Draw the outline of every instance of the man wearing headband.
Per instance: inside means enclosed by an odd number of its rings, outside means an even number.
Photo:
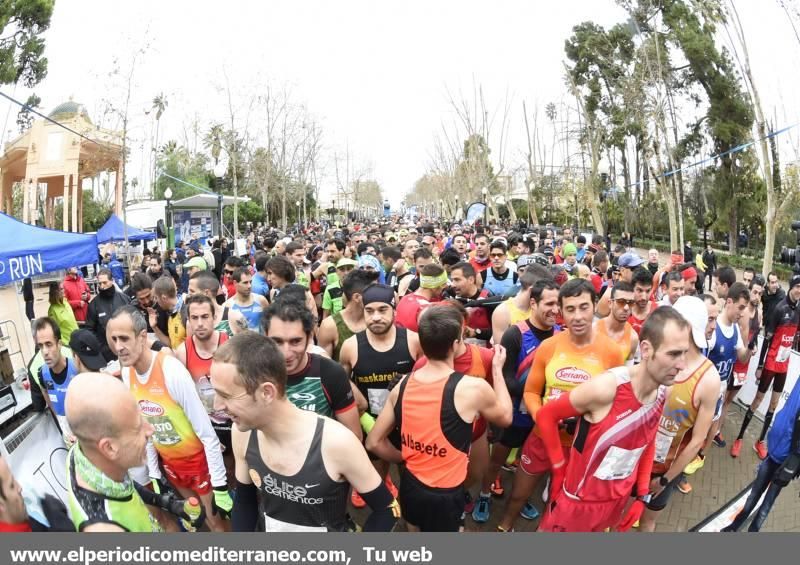
[[[448,280],[444,269],[440,265],[430,264],[423,267],[420,276],[420,288],[410,294],[403,296],[397,308],[397,325],[416,332],[418,328],[418,318],[421,311],[432,303],[440,301],[444,291],[448,285]]]
[[[395,325],[394,292],[392,288],[382,284],[375,284],[364,288],[361,294],[366,329],[347,339],[341,348],[339,360],[346,373],[350,375],[357,388],[368,402],[367,414],[372,418],[362,419],[371,430],[371,419],[377,418],[383,408],[389,393],[389,385],[399,376],[410,372],[416,359],[421,355],[417,334]],[[387,487],[394,493],[396,490],[388,475],[389,463],[382,461],[373,461],[381,476],[386,478]],[[364,502],[355,492],[350,500],[356,508],[364,507]]]
[[[684,267],[680,272],[684,282],[684,295],[692,296],[696,296],[698,292],[697,289],[698,272],[694,266],[689,265]]]

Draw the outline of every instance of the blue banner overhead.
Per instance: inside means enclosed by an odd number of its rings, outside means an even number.
[[[26,224],[4,213],[0,213],[0,253],[0,286],[8,284],[14,281],[62,269],[94,263],[98,259],[97,240],[95,235],[64,232]]]

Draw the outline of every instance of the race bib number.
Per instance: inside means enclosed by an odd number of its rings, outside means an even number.
[[[656,442],[654,460],[659,463],[664,463],[673,441],[674,436],[663,432],[659,430],[655,439]]]
[[[778,350],[776,354],[776,362],[781,363],[788,361],[791,351],[791,346],[787,346],[781,345]]]
[[[734,382],[735,386],[741,386],[745,383],[747,376],[747,372],[745,371],[741,371],[743,372],[734,372]]]
[[[388,389],[375,389],[371,388],[367,390],[370,413],[377,416],[382,411],[390,392]]]
[[[296,533],[315,532],[327,532],[327,528],[322,526],[315,527],[311,526],[304,526],[282,521],[266,515],[266,512],[264,516],[265,532],[292,532]]]
[[[594,473],[594,477],[600,480],[618,480],[627,478],[632,474],[636,466],[645,447],[629,450],[615,446],[611,446],[607,452],[603,460]]]

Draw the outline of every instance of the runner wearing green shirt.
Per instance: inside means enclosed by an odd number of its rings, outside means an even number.
[[[68,343],[72,332],[78,329],[77,322],[72,308],[65,299],[64,294],[64,290],[61,282],[51,282],[49,285],[49,302],[48,317],[55,321],[61,332],[62,339],[64,343]]]
[[[344,298],[341,283],[345,276],[357,266],[357,262],[351,259],[343,258],[336,263],[336,275],[334,282],[330,282],[333,277],[328,277],[328,284],[325,290],[322,303],[323,315],[323,319],[331,315],[338,314],[344,307]]]

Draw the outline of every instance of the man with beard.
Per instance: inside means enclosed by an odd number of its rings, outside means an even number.
[[[368,429],[380,413],[389,394],[389,386],[400,376],[410,372],[416,359],[422,355],[417,334],[404,328],[395,326],[394,291],[386,285],[374,284],[364,289],[361,294],[366,329],[347,339],[342,346],[340,353],[340,362],[346,373],[350,374],[354,383],[367,402],[366,418],[362,417]],[[388,475],[389,464],[377,459],[374,463],[382,477],[386,478],[387,487],[395,494],[396,490]],[[358,493],[354,492],[351,500],[354,506],[359,508],[364,506],[364,502],[358,499]]]
[[[638,269],[634,272],[633,281],[633,285],[634,303],[631,309],[630,316],[628,320],[637,335],[641,333],[641,329],[650,313],[657,308],[657,304],[651,299],[652,291],[652,277],[647,269]]]
[[[656,437],[668,390],[678,374],[686,368],[686,357],[689,350],[691,326],[674,308],[658,308],[646,321],[641,334],[642,362],[632,367],[615,367],[552,399],[539,410],[535,417],[552,470],[548,509],[538,531],[552,532],[603,531],[608,528],[626,532],[638,520],[651,498],[649,494]],[[566,455],[559,423],[576,417],[578,425],[571,447]],[[570,332],[561,335],[568,336],[574,332],[575,325],[569,322]],[[629,504],[634,487],[637,499]]]
[[[233,338],[217,351],[211,370],[216,399],[216,408],[230,414],[234,423],[232,435],[236,479],[239,484],[232,520],[234,532],[253,532],[259,524],[268,532],[295,532],[346,531],[350,527],[347,515],[347,492],[350,486],[362,493],[373,511],[364,525],[364,531],[390,531],[401,514],[398,506],[371,465],[358,439],[340,423],[300,408],[288,399],[286,367],[280,351],[272,340],[250,331]]]
[[[99,293],[89,304],[86,321],[86,328],[93,332],[102,346],[104,357],[109,361],[115,360],[116,356],[110,348],[106,339],[106,327],[111,316],[116,310],[128,304],[130,301],[126,295],[116,289],[112,274],[109,269],[101,269],[97,276]]]
[[[463,319],[458,309],[441,304],[426,311],[419,320],[423,351],[428,360],[426,364],[403,379],[385,399],[385,406],[367,439],[367,447],[384,460],[405,464],[402,476],[400,498],[409,531],[458,531],[462,528],[465,503],[464,483],[467,478],[469,453],[474,421],[480,417],[495,425],[505,426],[510,423],[512,409],[501,368],[506,356],[502,346],[495,346],[492,370],[492,385],[480,378],[471,378],[453,369],[455,354],[461,342]],[[400,438],[390,439],[397,429]]]
[[[775,306],[785,298],[786,294],[780,283],[779,279],[776,273],[770,272],[767,277],[767,283],[764,294],[762,298],[763,310],[763,325],[766,327],[770,322]]]

